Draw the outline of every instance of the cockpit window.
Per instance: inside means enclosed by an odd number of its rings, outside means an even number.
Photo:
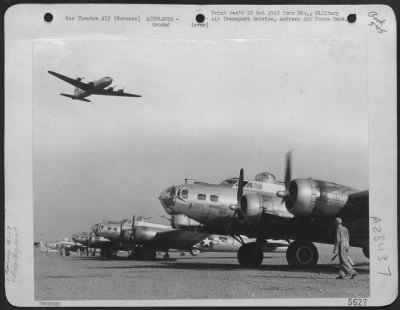
[[[183,189],[181,192],[181,195],[183,199],[187,199],[188,197],[188,190],[187,189]]]
[[[111,230],[111,227],[108,227],[107,230]]]
[[[219,198],[217,195],[210,195],[210,201],[214,202],[218,202]]]
[[[206,200],[206,195],[204,194],[198,194],[198,198],[197,196],[198,200]]]
[[[116,227],[112,230],[117,231],[117,228]]]

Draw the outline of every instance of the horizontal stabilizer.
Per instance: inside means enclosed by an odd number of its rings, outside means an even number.
[[[79,98],[72,95],[68,94],[61,93],[60,95],[70,98],[74,100],[78,100],[87,102],[91,102],[90,100],[82,98]]]
[[[75,96],[67,94],[61,93],[60,95],[73,99],[76,99]]]

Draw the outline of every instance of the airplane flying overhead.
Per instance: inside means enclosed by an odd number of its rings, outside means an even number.
[[[48,73],[74,86],[75,86],[74,95],[62,93],[60,95],[70,98],[74,100],[79,100],[87,102],[92,102],[85,98],[91,95],[93,95],[121,96],[124,97],[142,97],[139,95],[127,93],[122,89],[114,90],[114,87],[109,87],[113,80],[111,77],[104,77],[98,80],[87,83],[82,82],[82,78],[78,78],[74,79],[52,71],[48,71]]]
[[[244,266],[257,266],[261,264],[263,259],[262,246],[270,239],[292,240],[286,252],[286,256],[289,266],[314,266],[318,260],[318,252],[313,242],[333,244],[335,232],[335,217],[341,217],[345,226],[349,229],[351,246],[362,248],[365,255],[369,257],[369,190],[360,191],[350,187],[330,182],[307,178],[291,179],[291,156],[288,152],[286,164],[285,181],[281,182],[276,180],[274,175],[270,173],[259,173],[254,180],[244,180],[243,168],[241,169],[239,178],[230,178],[219,184],[210,184],[202,182],[170,186],[160,194],[159,199],[166,212],[171,215],[182,214],[202,224],[203,231],[213,234],[233,235],[239,240],[241,235],[256,239],[256,242],[245,243],[242,239],[242,245],[238,252],[238,262]]]

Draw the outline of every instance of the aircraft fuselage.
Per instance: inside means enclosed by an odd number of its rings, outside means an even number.
[[[243,196],[246,200],[242,204],[246,203],[247,219],[241,218],[237,212],[238,207],[237,196],[237,185],[230,186],[209,184],[205,183],[185,184],[170,187],[161,193],[159,199],[165,211],[171,215],[178,214],[183,214],[195,220],[204,225],[204,231],[214,234],[232,235],[244,235],[251,238],[301,239],[324,243],[333,243],[335,228],[333,212],[339,213],[346,204],[347,195],[357,190],[342,185],[309,179],[317,184],[325,184],[319,188],[319,196],[313,196],[315,205],[312,216],[295,216],[288,211],[282,199],[275,193],[286,190],[283,182],[265,182],[247,181],[243,189]],[[361,237],[368,233],[368,216],[361,213],[347,224],[352,236],[351,241],[352,246],[367,246],[368,239]],[[321,209],[327,210],[328,216],[320,216]]]
[[[110,77],[104,77],[91,83],[93,89],[103,89],[110,85],[112,83],[113,79]],[[93,93],[90,91],[86,91],[76,87],[74,92],[74,96],[78,99],[81,99],[91,95]]]

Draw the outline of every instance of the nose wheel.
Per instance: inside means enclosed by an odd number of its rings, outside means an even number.
[[[263,252],[261,247],[259,246],[254,242],[250,243],[248,243],[244,244],[240,247],[237,255],[239,263],[241,266],[250,267],[257,267],[261,265],[263,258]]]
[[[313,243],[304,241],[295,241],[290,244],[286,252],[286,256],[289,266],[296,267],[311,267],[316,265],[319,257],[318,252],[316,248]]]

